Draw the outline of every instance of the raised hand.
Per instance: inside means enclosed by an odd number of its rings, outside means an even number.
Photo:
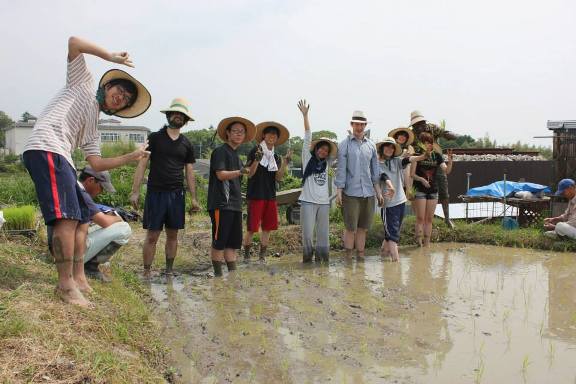
[[[255,154],[255,161],[259,162],[262,158],[263,157],[263,153],[262,149],[260,145],[258,145]]]
[[[148,146],[148,140],[145,141],[145,142],[134,151],[132,153],[132,159],[138,161],[144,158],[148,158],[150,155],[150,151],[147,150]]]
[[[310,105],[306,103],[306,100],[300,100],[298,103],[298,107],[301,112],[304,115],[302,116],[307,116],[309,111]]]
[[[114,52],[110,53],[110,57],[109,61],[120,64],[128,66],[133,68],[134,66],[132,61],[128,52]]]
[[[289,149],[284,157],[284,159],[287,165],[288,164],[291,162],[292,158],[292,149]]]

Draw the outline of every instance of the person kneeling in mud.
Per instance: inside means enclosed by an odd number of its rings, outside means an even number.
[[[297,104],[304,118],[305,133],[302,150],[302,167],[303,171],[302,192],[299,199],[300,205],[300,220],[302,231],[303,263],[311,263],[315,252],[315,262],[329,262],[329,222],[330,202],[332,187],[332,179],[328,173],[337,154],[337,143],[330,138],[320,138],[311,142],[311,134],[308,116],[309,106],[304,99]],[[316,238],[316,245],[313,244],[314,234]]]
[[[382,189],[385,193],[384,205],[381,209],[381,216],[384,227],[384,238],[381,248],[381,256],[390,256],[392,261],[399,261],[398,246],[400,238],[400,231],[405,211],[405,205],[407,198],[403,187],[405,174],[404,170],[410,163],[425,159],[428,154],[423,154],[419,156],[401,157],[403,153],[401,146],[391,136],[376,144],[380,165]]]
[[[221,121],[218,126],[217,132],[219,136],[225,143],[214,150],[211,155],[208,196],[208,210],[212,224],[212,238],[211,257],[215,276],[222,276],[222,263],[226,263],[229,272],[236,269],[237,250],[241,248],[242,242],[242,211],[241,176],[249,173],[249,169],[242,166],[237,150],[241,144],[251,141],[254,137],[256,129],[252,122],[242,117],[229,117]]]
[[[289,139],[289,132],[283,125],[270,121],[261,123],[256,126],[256,145],[247,156],[247,165],[249,169],[247,191],[246,195],[248,208],[247,223],[247,230],[244,240],[244,260],[248,261],[250,256],[253,234],[261,229],[259,260],[264,262],[269,242],[270,232],[278,229],[278,212],[276,198],[276,183],[283,179],[287,166],[291,159],[291,151],[288,152],[283,161],[275,152],[275,148]]]

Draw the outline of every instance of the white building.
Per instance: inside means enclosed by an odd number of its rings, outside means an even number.
[[[101,144],[113,143],[121,141],[126,142],[144,143],[151,130],[143,126],[132,126],[122,125],[120,121],[113,119],[100,119],[98,126],[98,130],[100,133]],[[25,143],[32,131],[33,127],[36,122],[36,117],[29,115],[24,120],[20,120],[5,130],[6,149],[9,153],[17,155],[22,154]]]

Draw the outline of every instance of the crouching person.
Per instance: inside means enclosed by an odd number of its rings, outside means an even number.
[[[568,206],[565,212],[560,216],[544,219],[544,228],[548,231],[544,234],[551,237],[564,236],[572,239],[576,239],[576,184],[574,180],[570,179],[563,179],[558,184],[558,188],[556,194],[558,196],[562,196],[569,200]]]
[[[242,210],[241,177],[249,172],[248,168],[243,167],[236,149],[242,144],[250,141],[254,138],[256,129],[252,121],[239,117],[230,117],[220,121],[217,131],[219,137],[225,142],[211,153],[208,198],[208,210],[212,224],[212,238],[211,257],[215,276],[222,276],[222,265],[225,261],[229,272],[236,269],[237,250],[242,247]]]
[[[111,193],[115,192],[108,171],[98,172],[94,170],[89,165],[81,171],[78,182],[90,219],[89,227],[81,226],[85,230],[86,248],[83,257],[85,276],[104,282],[110,282],[110,278],[101,272],[99,266],[108,261],[121,246],[127,244],[132,233],[129,224],[123,221],[121,217],[112,210],[100,208],[93,200],[104,191]],[[48,243],[52,255],[53,226],[48,226]]]

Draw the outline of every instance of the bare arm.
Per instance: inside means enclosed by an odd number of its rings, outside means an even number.
[[[233,179],[242,176],[243,174],[247,174],[248,170],[247,168],[243,168],[242,170],[236,170],[230,171],[224,170],[216,171],[216,176],[220,181],[224,181]]]
[[[107,214],[100,212],[98,213],[97,213],[92,217],[92,221],[98,225],[103,228],[106,228],[110,226],[115,223],[123,221],[121,217],[116,215]]]
[[[140,160],[135,170],[133,183],[130,197],[130,201],[133,208],[137,210],[139,209],[140,189],[144,176],[147,166],[149,158],[148,157]]]
[[[191,211],[199,211],[200,208],[196,199],[196,192],[195,175],[192,163],[187,163],[185,166],[186,179],[188,188],[191,196]]]
[[[451,150],[448,150],[448,161],[447,165],[446,163],[441,164],[441,166],[447,175],[449,175],[451,172],[453,165],[453,154]]]
[[[277,172],[275,178],[276,181],[280,181],[282,180],[284,176],[289,163],[290,163],[292,153],[291,148],[286,155],[281,161],[281,165],[280,168]]]
[[[129,55],[127,52],[110,52],[100,46],[78,37],[73,36],[68,39],[68,60],[72,61],[81,54],[88,54],[96,56],[108,61],[125,65],[130,67],[134,67]]]
[[[89,155],[86,159],[90,165],[94,170],[98,172],[112,169],[126,164],[133,161],[138,161],[145,158],[147,159],[151,153],[145,149],[148,147],[148,141],[147,141],[132,152],[124,155],[112,158],[103,158],[97,155]]]

